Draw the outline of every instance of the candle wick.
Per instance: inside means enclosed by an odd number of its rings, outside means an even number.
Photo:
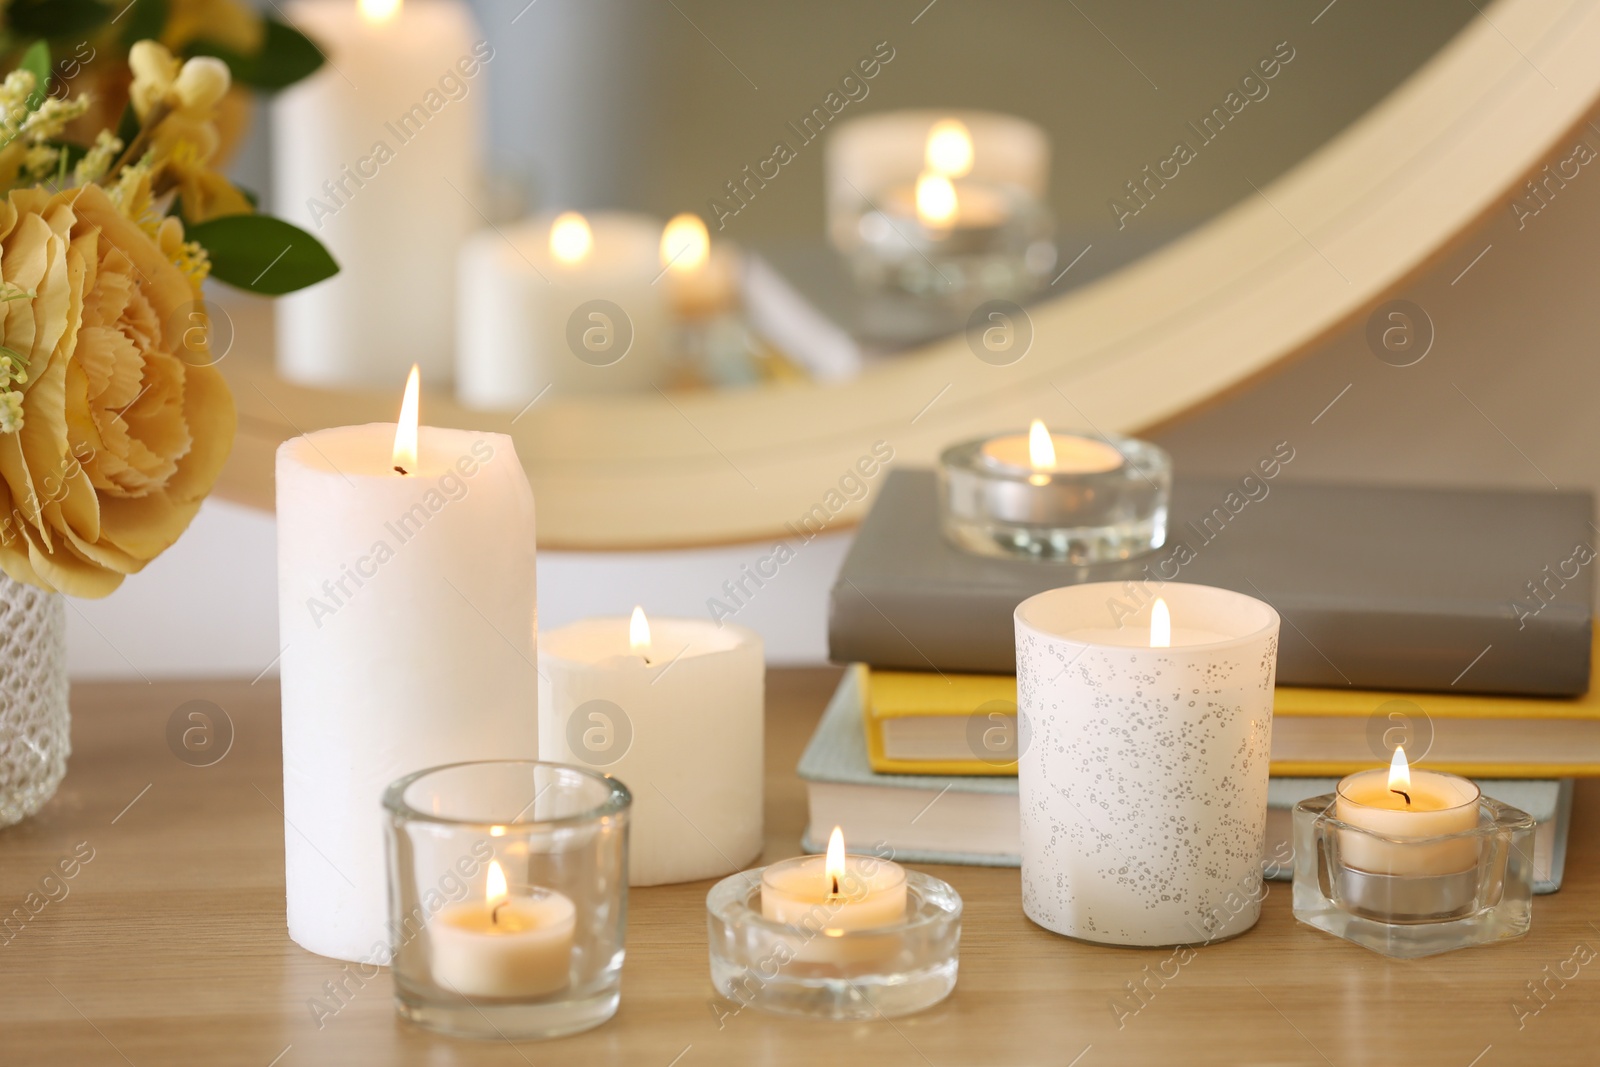
[[[1410,806],[1412,802],[1408,793],[1402,790],[1396,789],[1390,789],[1391,792],[1399,794],[1404,798],[1407,805]]]
[[[836,896],[840,895],[840,885],[838,876],[834,875],[831,879],[832,888],[831,893],[832,896]]]
[[[507,900],[502,900],[493,907],[491,911],[491,921],[492,925],[498,925],[498,914],[501,909],[506,906]]]
[[[403,467],[399,465],[395,465],[393,468],[396,472],[404,476],[408,475],[408,471]]]

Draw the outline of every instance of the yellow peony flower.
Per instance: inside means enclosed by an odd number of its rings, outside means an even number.
[[[169,257],[176,233],[149,234],[121,213],[103,189],[91,185],[52,195],[40,190],[16,191],[0,203],[0,276],[9,291],[25,295],[5,302],[0,344],[27,359],[20,431],[0,435],[0,567],[15,580],[79,596],[103,597],[178,539],[213,486],[230,449],[236,421],[232,400],[220,375],[185,330],[197,290]]]

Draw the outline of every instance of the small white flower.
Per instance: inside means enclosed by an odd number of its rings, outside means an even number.
[[[18,431],[22,428],[24,420],[23,411],[23,399],[21,394],[15,391],[0,393],[0,433],[13,433]]]
[[[184,63],[174,83],[174,90],[183,107],[192,110],[209,109],[227,93],[231,84],[230,70],[223,61],[214,57],[198,56],[189,59]]]

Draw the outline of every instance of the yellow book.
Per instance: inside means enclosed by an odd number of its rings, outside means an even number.
[[[1588,694],[1574,698],[1527,698],[1445,693],[1278,687],[1275,697],[1271,775],[1293,777],[1337,776],[1381,764],[1396,744],[1404,744],[1415,764],[1468,776],[1523,779],[1600,776],[1600,685],[1592,684]],[[868,679],[864,724],[870,765],[878,773],[963,776],[1015,774],[1017,746],[1016,681],[1014,676],[862,670]],[[1592,662],[1600,666],[1599,646]]]

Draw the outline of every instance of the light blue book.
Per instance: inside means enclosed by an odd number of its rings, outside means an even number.
[[[1020,824],[1017,783],[1014,777],[953,777],[875,774],[868,763],[863,722],[863,698],[856,671],[846,671],[799,763],[798,774],[808,784],[809,826],[801,844],[808,852],[822,852],[832,826],[842,826],[846,839],[857,849],[888,848],[897,860],[916,863],[1019,867],[1020,863]],[[1484,793],[1530,814],[1536,821],[1534,866],[1537,893],[1557,891],[1563,876],[1574,780],[1556,780],[1479,780]],[[1273,862],[1273,858],[1291,855],[1292,807],[1301,800],[1335,790],[1335,778],[1273,778],[1269,784],[1269,806],[1263,857],[1269,879],[1288,880],[1291,871]]]

